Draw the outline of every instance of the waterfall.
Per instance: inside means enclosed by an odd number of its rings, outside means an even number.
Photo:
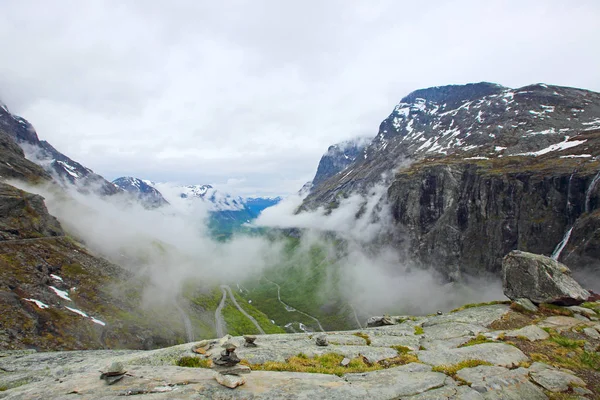
[[[588,213],[590,212],[590,200],[592,192],[600,178],[600,170],[595,176],[589,186],[586,193],[585,206],[585,212]]]
[[[574,175],[574,171],[570,176],[568,183],[566,201],[566,206],[565,210],[567,218],[568,221],[569,219],[571,208],[570,196],[571,186],[571,182]]]
[[[562,240],[556,247],[551,256],[552,260],[558,260],[562,251],[566,245],[570,238],[573,227],[571,227],[566,233]]]

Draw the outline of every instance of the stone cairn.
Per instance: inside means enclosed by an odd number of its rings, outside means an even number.
[[[245,340],[244,347],[257,347],[256,342],[255,344],[256,336],[254,335],[245,335],[243,336]]]
[[[101,371],[100,379],[105,380],[108,385],[111,385],[117,382],[123,378],[127,372],[124,368],[122,363],[118,362],[114,362],[109,365],[105,367],[103,371]]]
[[[247,381],[240,375],[252,372],[248,366],[238,365],[241,361],[235,352],[237,347],[234,343],[227,341],[222,346],[224,349],[219,356],[212,359],[212,367],[215,371],[215,378],[221,385],[232,388],[242,385]],[[256,345],[252,342],[255,347]]]
[[[329,343],[328,342],[327,335],[325,334],[318,334],[315,339],[315,342],[317,346],[328,346]]]

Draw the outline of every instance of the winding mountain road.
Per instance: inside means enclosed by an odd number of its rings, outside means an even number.
[[[265,332],[255,319],[239,306],[232,292],[230,287],[227,285],[222,285],[221,288],[226,290],[228,292],[231,299],[233,303],[239,311],[247,317],[255,326],[261,334],[266,334]]]
[[[356,311],[354,307],[351,303],[348,303],[353,312],[355,320],[360,330],[361,329],[363,328],[363,327],[358,318]]]
[[[314,320],[317,324],[319,328],[322,332],[326,332],[325,331],[320,322],[317,318],[311,315],[297,309],[287,304],[281,300],[280,293],[280,286],[276,283],[272,281],[265,277],[263,278],[277,287],[277,290],[278,300],[284,307],[288,312],[294,312],[294,311],[304,315]]]
[[[176,300],[175,305],[183,320],[187,338],[188,342],[192,342],[194,341],[194,337],[193,332],[191,321],[189,317],[185,311],[181,307],[177,301]]]
[[[225,289],[221,285],[221,289],[223,294],[220,303],[215,311],[215,320],[216,334],[219,338],[225,336],[225,328],[224,330],[225,324],[224,319],[222,315],[222,310],[225,304],[227,293]]]
[[[241,307],[236,300],[232,292],[230,287],[227,285],[220,285],[223,295],[220,303],[215,312],[215,316],[216,328],[217,337],[221,337],[225,335],[225,328],[226,324],[222,315],[222,310],[225,305],[226,300],[228,295],[236,308],[247,318],[254,324],[260,334],[266,334],[265,332],[256,320],[243,309]]]

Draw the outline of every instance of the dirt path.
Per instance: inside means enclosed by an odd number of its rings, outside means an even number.
[[[221,285],[221,289],[223,294],[219,305],[215,311],[215,318],[216,334],[219,339],[225,335],[225,324],[224,319],[222,315],[222,310],[224,306],[227,295],[226,290]]]
[[[247,317],[255,326],[261,334],[266,334],[265,332],[255,319],[239,306],[232,292],[230,287],[227,285],[221,285],[221,289],[227,290],[231,299],[233,303],[239,311]]]

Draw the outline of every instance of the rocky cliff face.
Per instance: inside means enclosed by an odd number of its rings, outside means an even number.
[[[572,227],[572,240],[568,241],[558,256],[572,267],[600,266],[594,247],[597,243],[599,189],[596,176],[600,168],[600,94],[583,90],[538,84],[515,89],[487,83],[438,87],[415,91],[401,100],[389,117],[382,122],[377,136],[356,160],[339,173],[315,185],[303,205],[304,209],[336,203],[339,198],[381,182],[389,188],[385,200],[389,202],[396,226],[393,242],[399,247],[408,248],[409,255],[418,263],[440,269],[448,278],[459,277],[462,273],[499,272],[502,257],[511,250],[517,249],[550,255]]]
[[[356,160],[359,155],[361,155],[366,146],[369,144],[370,140],[365,138],[357,138],[357,139],[346,141],[330,146],[327,151],[322,157],[319,163],[316,174],[312,181],[313,188],[317,186],[322,182],[343,171]]]

